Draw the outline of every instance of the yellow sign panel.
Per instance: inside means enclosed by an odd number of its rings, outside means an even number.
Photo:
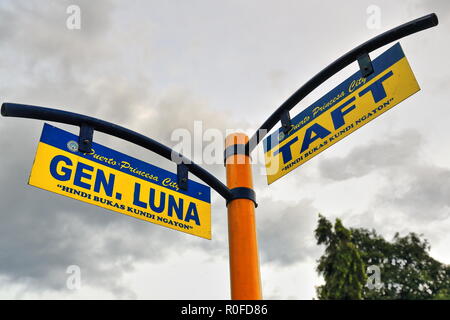
[[[189,179],[187,192],[182,190],[177,186],[177,175],[101,145],[94,142],[91,154],[83,154],[78,151],[77,136],[49,125],[45,123],[28,184],[133,217],[204,238],[211,239],[211,217],[210,188]]]
[[[296,168],[343,138],[393,107],[420,89],[408,62],[399,44],[397,43],[373,61],[374,73],[364,79],[360,72],[356,73],[292,119],[292,127],[285,135],[281,128],[264,140],[265,159],[268,183],[270,184]]]

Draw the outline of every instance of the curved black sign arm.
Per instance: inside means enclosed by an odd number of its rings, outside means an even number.
[[[229,201],[234,197],[230,189],[209,172],[182,155],[168,147],[154,140],[136,132],[112,123],[91,117],[71,112],[37,106],[9,103],[3,103],[1,109],[2,116],[28,118],[63,123],[78,126],[80,127],[80,135],[85,135],[80,140],[88,139],[92,139],[93,130],[95,130],[120,138],[138,145],[156,153],[167,159],[180,165],[184,165],[186,169],[199,178],[212,188],[218,192],[225,200]],[[89,144],[90,140],[85,142]]]
[[[281,105],[261,126],[251,138],[246,146],[246,153],[250,154],[269,131],[275,126],[278,121],[282,121],[282,126],[286,126],[286,122],[289,122],[289,117],[287,113],[305,97],[325,81],[338,72],[355,61],[360,62],[360,67],[363,61],[367,61],[368,53],[377,49],[385,45],[409,35],[438,25],[438,19],[436,14],[432,13],[401,25],[385,32],[367,41],[340,57],[317,74],[302,86]],[[365,73],[366,69],[361,71]]]

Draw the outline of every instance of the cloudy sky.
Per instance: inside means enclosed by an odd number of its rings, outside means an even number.
[[[200,120],[202,128],[251,132],[299,87],[337,57],[377,34],[412,19],[435,11],[440,21],[440,26],[400,40],[422,90],[275,183],[267,186],[261,163],[254,165],[254,180],[258,198],[257,221],[264,297],[274,299],[311,299],[322,280],[315,272],[316,261],[324,249],[315,244],[313,234],[319,212],[330,219],[341,218],[346,226],[374,228],[389,240],[396,231],[422,233],[431,243],[431,255],[443,263],[450,263],[450,149],[447,142],[450,137],[448,102],[450,98],[449,40],[450,2],[446,0],[412,1],[205,1],[82,1],[0,0],[0,102],[16,102],[64,109],[97,117],[122,125],[172,146],[177,144],[171,137],[176,129],[193,130]],[[27,182],[43,123],[35,120],[0,118],[0,299],[36,298],[165,299],[229,299],[229,279],[225,201],[213,192],[212,218],[213,240],[206,240],[131,218],[29,186]],[[134,145],[96,132],[95,141],[172,171],[175,165]],[[325,83],[293,109],[293,116],[358,69],[354,63]],[[67,29],[67,7],[77,5],[81,10],[81,29]],[[67,267],[77,265],[81,271],[81,287],[74,291],[67,287]],[[369,23],[372,16],[366,12],[373,4],[380,10],[379,28]],[[223,164],[206,165],[224,182]],[[76,134],[77,128],[57,124]],[[374,58],[387,48],[383,48],[371,54]]]

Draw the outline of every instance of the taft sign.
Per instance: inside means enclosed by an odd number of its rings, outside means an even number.
[[[178,188],[177,181],[177,175],[155,166],[144,162],[96,143],[92,143],[92,151],[89,155],[78,152],[78,136],[52,126],[45,124],[37,150],[29,181],[31,185],[143,220],[204,238],[211,239],[211,219],[210,188],[189,179],[187,192]]]
[[[265,161],[267,174],[268,184],[270,184],[312,158],[321,152],[399,103],[420,89],[408,62],[399,44],[398,43],[373,60],[374,72],[367,78],[362,77],[360,71],[357,72],[292,119],[292,127],[286,135],[281,128],[264,140]]]

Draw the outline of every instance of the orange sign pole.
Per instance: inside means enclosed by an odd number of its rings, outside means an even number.
[[[229,202],[227,206],[228,212],[229,257],[230,265],[231,298],[234,300],[258,300],[262,298],[258,251],[256,231],[255,214],[255,204],[253,200],[245,198],[237,198]],[[249,156],[244,154],[229,154],[225,160],[227,184],[229,189],[240,188],[244,188],[253,189],[251,160]],[[237,133],[226,136],[226,148],[247,143],[249,139],[245,134]]]

